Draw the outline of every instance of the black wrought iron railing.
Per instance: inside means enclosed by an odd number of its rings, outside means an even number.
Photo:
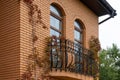
[[[49,44],[48,44],[50,56],[50,60],[51,64],[50,66],[51,70],[55,69],[56,71],[58,70],[62,71],[62,70],[78,73],[88,75],[93,76],[97,74],[98,72],[98,65],[96,61],[95,61],[93,57],[93,53],[91,51],[84,48],[79,44],[77,44],[67,39],[59,38],[55,37],[51,37]]]

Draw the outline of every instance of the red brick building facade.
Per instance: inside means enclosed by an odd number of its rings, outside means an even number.
[[[25,72],[28,61],[27,56],[32,53],[33,46],[37,47],[38,53],[39,51],[40,56],[44,56],[46,43],[45,38],[50,36],[50,35],[63,36],[64,38],[74,42],[76,38],[79,40],[81,45],[86,48],[89,49],[89,45],[88,43],[91,36],[99,37],[98,36],[98,17],[95,13],[79,0],[34,0],[33,3],[40,12],[33,12],[34,16],[35,17],[31,18],[34,21],[41,21],[39,22],[31,25],[31,24],[30,17],[31,17],[29,14],[30,10],[29,1],[28,3],[24,2],[28,0],[0,0],[0,80],[14,80],[19,79],[21,75]],[[89,76],[84,74],[80,74],[67,71],[67,72],[63,70],[62,72],[58,71],[50,71],[50,76],[51,76],[57,80],[93,80],[93,76]],[[37,41],[33,44],[33,31],[34,31],[34,34],[38,37]],[[54,7],[58,11],[56,12],[55,10],[55,14],[57,14],[57,12],[59,16],[54,15]],[[54,29],[54,26],[58,26],[60,30],[61,31]],[[81,27],[80,28],[80,30],[75,28],[75,26]],[[74,36],[79,36],[81,35],[82,37],[77,37]],[[33,25],[34,27],[35,30],[33,30]],[[52,33],[51,29],[52,30],[54,31]],[[40,18],[38,18],[38,14]],[[56,22],[56,23],[53,22],[57,21]],[[76,30],[76,35],[75,33]]]

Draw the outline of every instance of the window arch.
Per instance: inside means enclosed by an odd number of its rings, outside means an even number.
[[[82,61],[82,57],[81,57],[83,50],[82,45],[83,47],[83,27],[80,21],[79,20],[75,20],[74,23],[74,39],[75,45],[74,43],[75,55],[75,64],[76,62],[75,66],[77,71],[81,71],[82,69],[82,67],[80,63]]]
[[[80,24],[79,20],[75,20],[74,23],[74,39],[75,43],[79,44],[78,43],[81,45],[79,46],[83,46],[83,27],[81,23]]]
[[[62,36],[62,32],[63,22],[63,16],[61,10],[62,9],[59,9],[56,5],[52,4],[50,7],[50,36],[54,36],[53,35],[57,37],[58,37]],[[62,65],[62,61],[58,55],[55,55],[58,53],[57,49],[61,50],[59,49],[61,48],[60,43],[60,39],[56,38],[58,39],[53,39],[53,43],[51,44],[56,44],[57,46],[58,47],[53,47],[52,50],[52,57],[51,58],[52,62],[51,66],[56,67],[61,67]],[[61,53],[61,51],[58,52]],[[58,54],[61,55],[63,54]]]
[[[51,36],[54,35],[58,37],[62,35],[62,13],[60,9],[54,5],[51,5],[50,8],[50,34]]]

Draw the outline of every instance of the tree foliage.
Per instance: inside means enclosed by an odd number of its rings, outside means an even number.
[[[120,80],[120,51],[116,45],[114,43],[111,48],[107,48],[106,51],[104,48],[100,53],[100,80]]]

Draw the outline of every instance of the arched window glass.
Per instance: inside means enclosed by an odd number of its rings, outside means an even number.
[[[82,67],[80,63],[82,60],[82,56],[81,58],[82,54],[81,56],[82,52],[82,49],[83,43],[82,39],[83,35],[83,30],[82,26],[78,20],[75,20],[74,25],[74,42],[75,42],[74,46],[75,52],[74,50],[75,54],[75,63],[76,71],[78,71],[78,72],[82,70]]]
[[[74,37],[75,43],[78,43],[82,45],[83,44],[82,39],[83,35],[82,31],[83,33],[82,26],[79,21],[75,20],[74,25]]]
[[[80,22],[75,21],[74,23],[75,27],[78,27],[76,28],[81,29],[81,27],[79,23]]]
[[[58,37],[62,36],[62,17],[60,9],[54,5],[51,5],[50,8],[50,36],[54,36]],[[52,55],[51,59],[53,64],[50,65],[53,67],[61,67],[62,63],[62,61],[58,55],[55,55],[62,52],[60,51],[58,51],[58,48],[60,50],[61,46],[60,48],[60,39],[56,38],[58,39],[54,39],[52,43],[54,45],[56,45],[56,47],[52,47],[52,50],[51,55],[52,53],[51,57]]]
[[[50,35],[52,36],[53,35],[58,37],[61,36],[62,32],[61,29],[62,31],[62,16],[60,11],[56,6],[52,5],[50,7]]]
[[[61,13],[60,12],[55,6],[51,5],[50,7],[50,11],[51,11],[58,15],[59,16],[61,16]]]

